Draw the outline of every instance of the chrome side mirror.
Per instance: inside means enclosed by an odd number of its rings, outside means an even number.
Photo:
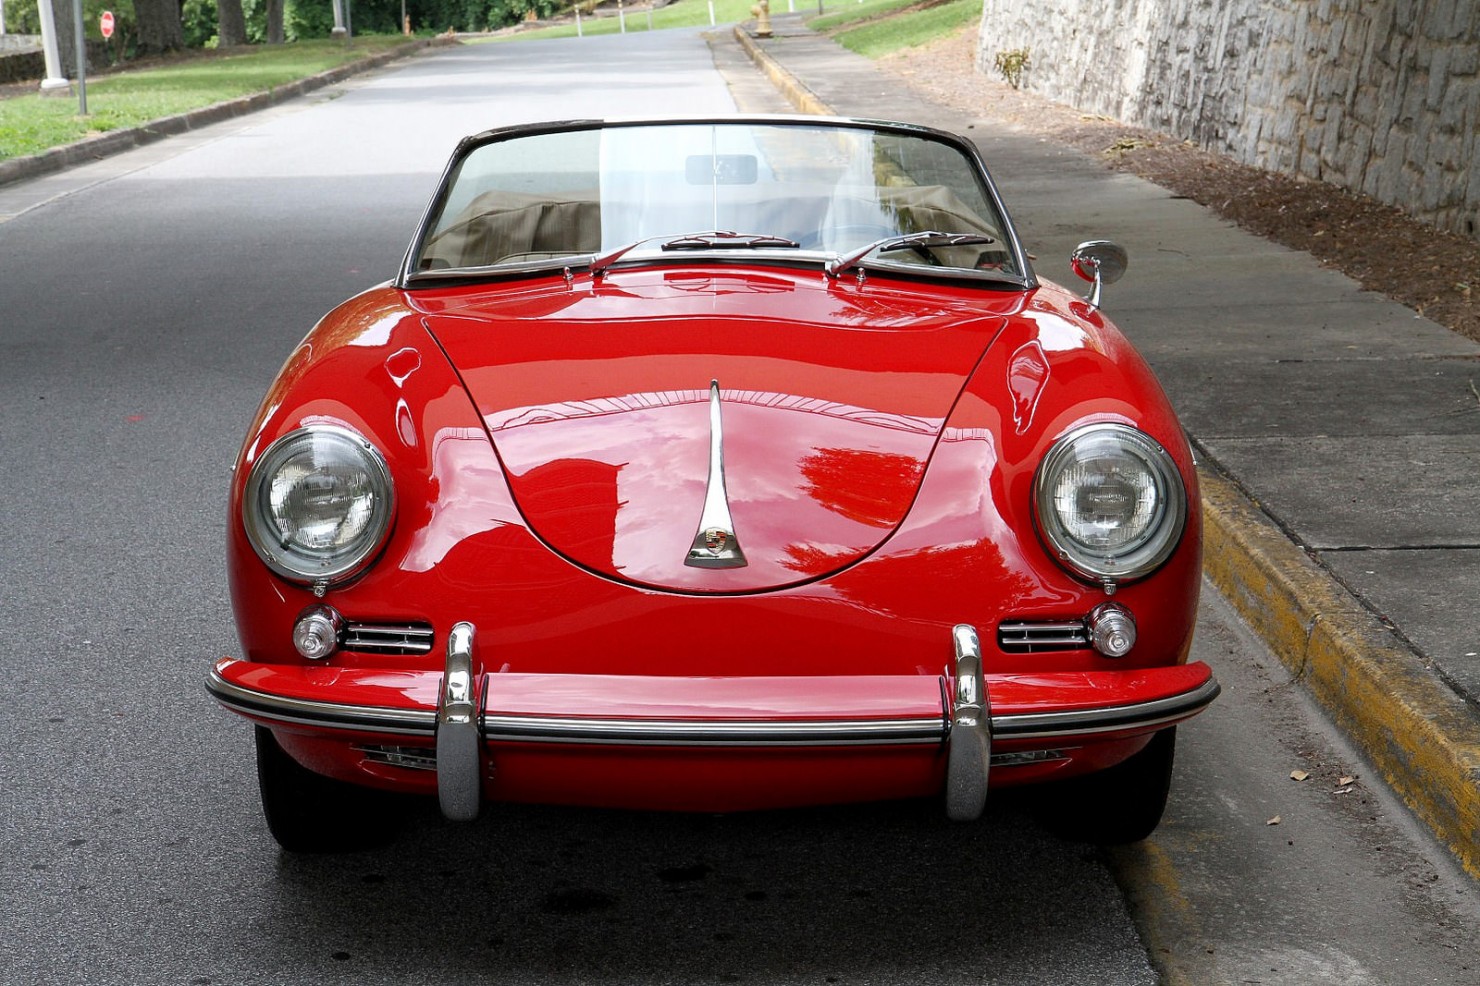
[[[1080,243],[1070,256],[1072,270],[1080,277],[1091,282],[1091,289],[1085,297],[1086,302],[1097,310],[1100,306],[1102,285],[1114,283],[1123,276],[1128,266],[1128,255],[1124,249],[1109,240],[1094,240]]]

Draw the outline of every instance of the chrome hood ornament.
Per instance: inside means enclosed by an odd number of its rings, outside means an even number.
[[[712,379],[710,387],[711,446],[708,481],[704,505],[697,532],[685,561],[686,566],[702,568],[737,568],[746,566],[747,562],[735,532],[729,508],[724,478],[723,441],[719,383]]]

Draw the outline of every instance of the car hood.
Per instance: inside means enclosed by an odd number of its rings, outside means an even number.
[[[695,593],[759,592],[820,578],[860,560],[887,538],[910,508],[941,429],[967,379],[1005,320],[970,299],[824,281],[820,274],[641,271],[615,273],[599,281],[458,294],[423,306],[426,325],[456,367],[483,418],[526,523],[550,548],[587,569],[636,585]],[[724,497],[745,562],[739,567],[706,568],[688,563],[710,491],[712,454],[722,451]],[[717,384],[722,441],[712,430],[711,383]]]

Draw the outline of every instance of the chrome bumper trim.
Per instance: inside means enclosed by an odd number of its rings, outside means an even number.
[[[482,758],[480,674],[476,674],[473,653],[474,629],[470,623],[462,622],[454,626],[448,636],[445,671],[439,695],[436,723],[436,765],[439,802],[444,816],[453,821],[470,821],[476,819],[480,811],[484,773]]]
[[[816,745],[939,745],[945,741],[949,730],[944,716],[894,720],[703,721],[687,720],[637,720],[564,717],[486,715],[480,716],[482,739],[492,741],[610,744],[777,746]],[[213,671],[207,682],[207,690],[226,708],[260,719],[298,726],[430,737],[439,730],[438,710],[409,710],[353,706],[290,698],[246,689],[228,683]]]
[[[964,624],[955,626],[952,633],[955,652],[954,675],[955,688],[952,704],[945,795],[947,817],[954,821],[971,821],[980,817],[987,797],[993,725],[990,713],[990,701],[982,671],[980,643],[975,628]]]
[[[948,735],[944,717],[898,720],[725,721],[589,719],[562,717],[487,715],[484,719],[484,738],[490,741],[603,744],[608,745],[730,746],[889,745],[940,744]]]
[[[1192,691],[1162,699],[1129,705],[1061,712],[1018,714],[992,717],[992,734],[1000,739],[1031,740],[1060,738],[1128,729],[1142,729],[1175,723],[1199,712],[1217,697],[1222,688],[1215,679],[1211,679]]]
[[[1114,707],[1061,712],[990,715],[985,678],[979,678],[983,728],[956,721],[963,717],[962,675],[957,671],[956,713],[937,717],[888,720],[839,720],[759,721],[627,720],[534,716],[474,715],[482,741],[676,745],[790,746],[823,745],[919,745],[949,743],[956,729],[981,731],[983,740],[1049,740],[1122,730],[1156,728],[1200,713],[1221,692],[1214,678],[1190,692],[1153,701]],[[432,738],[439,732],[439,709],[401,709],[329,703],[265,693],[228,682],[213,669],[205,685],[212,696],[226,708],[259,720],[301,727]],[[473,675],[475,690],[487,678]],[[481,696],[474,696],[474,708],[481,709]]]
[[[399,709],[368,706],[354,706],[288,697],[246,689],[226,681],[214,669],[206,681],[207,690],[216,700],[229,709],[252,717],[290,725],[402,735],[431,736],[436,728],[436,711],[429,709]]]

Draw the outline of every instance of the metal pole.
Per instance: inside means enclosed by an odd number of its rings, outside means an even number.
[[[88,115],[86,92],[86,65],[87,61],[85,27],[83,16],[82,0],[73,0],[73,12],[75,24],[75,41],[77,68],[77,75],[79,102],[79,113],[83,116]]]
[[[623,0],[618,0],[619,23],[620,33],[626,34],[625,14]]]
[[[578,38],[583,37],[583,31],[581,15],[579,7],[578,5],[575,9],[575,15],[577,34]]]

